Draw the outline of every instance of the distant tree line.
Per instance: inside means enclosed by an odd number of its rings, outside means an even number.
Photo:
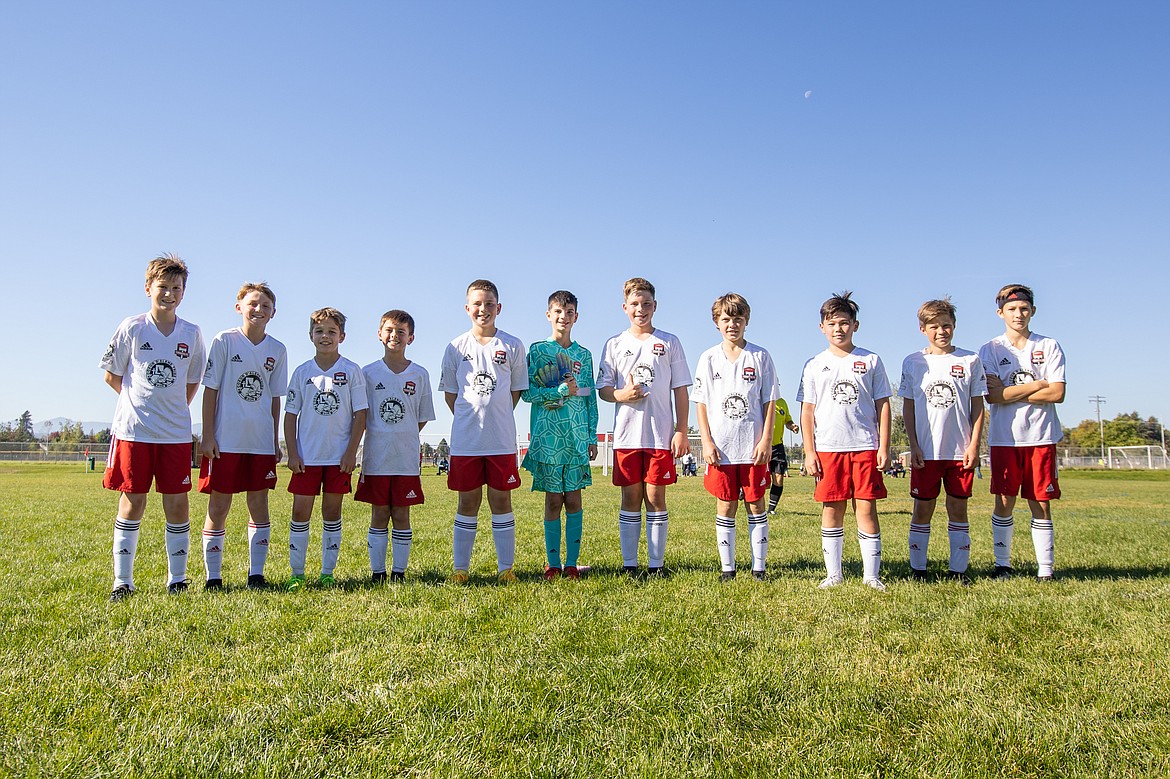
[[[44,436],[37,437],[31,413],[26,410],[14,421],[0,423],[0,442],[13,442],[22,443],[41,442],[53,445],[69,445],[89,443],[98,443],[105,444],[111,442],[112,434],[108,427],[90,434],[86,433],[80,422],[66,421],[60,430],[55,430]]]

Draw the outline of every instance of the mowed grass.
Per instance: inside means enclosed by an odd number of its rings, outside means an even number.
[[[539,495],[517,491],[519,584],[498,587],[485,506],[469,588],[447,585],[454,502],[442,479],[427,474],[428,504],[417,511],[409,582],[398,586],[368,586],[365,507],[347,502],[339,587],[290,593],[245,591],[247,548],[242,500],[229,523],[224,593],[204,594],[197,532],[206,500],[193,496],[192,592],[167,597],[161,504],[154,497],[143,525],[136,576],[139,593],[123,604],[107,603],[114,496],[78,467],[0,465],[0,615],[0,774],[17,776],[592,777],[883,776],[1165,776],[1170,774],[1170,572],[1170,481],[1165,474],[1062,474],[1065,496],[1056,507],[1058,582],[1042,586],[1026,574],[1008,582],[992,582],[987,481],[979,482],[972,506],[974,587],[909,582],[906,540],[910,506],[906,481],[889,481],[893,497],[881,503],[887,594],[863,588],[852,520],[847,521],[847,585],[820,592],[819,512],[808,479],[789,478],[779,517],[772,521],[771,578],[762,584],[747,576],[746,518],[740,511],[740,579],[718,583],[712,504],[697,478],[672,487],[667,581],[632,581],[618,575],[617,493],[598,472],[586,498],[584,561],[595,566],[587,580],[544,583]],[[272,500],[274,527],[269,579],[285,578],[288,500],[283,480]],[[1025,507],[1017,510],[1016,570],[1035,570]],[[931,571],[946,570],[946,524],[939,516],[931,545]],[[314,518],[309,574],[318,566],[320,519]]]

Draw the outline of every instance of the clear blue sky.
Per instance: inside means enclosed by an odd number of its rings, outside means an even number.
[[[817,327],[817,307],[834,289],[851,288],[862,306],[858,343],[881,353],[891,374],[921,342],[914,311],[924,299],[950,293],[960,309],[956,343],[973,348],[1001,331],[993,294],[1006,281],[1028,282],[1038,293],[1037,331],[1061,339],[1070,363],[1065,425],[1093,416],[1089,395],[1106,395],[1105,414],[1170,415],[1163,307],[1170,270],[1170,3],[1061,2],[711,2],[8,3],[0,30],[0,258],[8,311],[0,415],[109,420],[115,402],[96,365],[118,321],[145,308],[143,265],[160,251],[177,251],[193,269],[180,315],[201,325],[207,339],[236,323],[234,292],[244,279],[268,279],[280,297],[271,332],[288,345],[292,365],[311,357],[306,314],[328,304],[351,317],[345,353],[362,364],[381,355],[374,335],[381,311],[403,306],[419,320],[411,356],[437,374],[443,346],[468,325],[461,303],[468,280],[488,276],[502,287],[501,327],[528,341],[547,336],[543,302],[551,289],[568,287],[582,298],[577,339],[595,351],[627,323],[620,308],[622,280],[642,274],[659,286],[658,326],[680,335],[691,363],[718,338],[707,313],[717,294],[739,290],[754,306],[748,337],[773,351],[786,397],[793,398],[802,362],[825,346]]]

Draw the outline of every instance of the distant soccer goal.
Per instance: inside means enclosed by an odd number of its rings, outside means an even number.
[[[1148,445],[1146,446],[1114,446],[1108,447],[1108,467],[1112,469],[1164,469],[1168,467],[1166,453],[1161,447]]]

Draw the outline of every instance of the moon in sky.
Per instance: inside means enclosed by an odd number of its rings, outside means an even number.
[[[808,99],[809,98],[810,98],[813,93],[812,90],[808,90],[804,92],[804,98]]]

